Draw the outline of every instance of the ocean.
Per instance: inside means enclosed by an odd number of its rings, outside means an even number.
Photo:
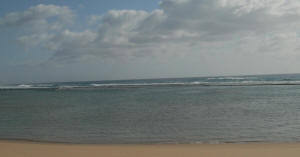
[[[187,78],[154,79],[134,80],[102,81],[78,82],[50,83],[7,85],[0,86],[0,139],[9,140],[22,140],[46,142],[100,144],[126,144],[171,143],[233,143],[256,142],[300,142],[300,74],[287,74],[285,75],[265,75]]]

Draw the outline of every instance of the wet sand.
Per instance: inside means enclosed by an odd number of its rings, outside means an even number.
[[[263,144],[259,143],[241,144],[183,144],[185,145],[175,144],[142,145],[86,145],[64,144],[42,143],[7,141],[0,141],[0,156],[7,157],[64,157],[68,156],[73,157],[97,157],[101,156],[106,157],[181,157],[185,156],[192,157],[259,157],[300,157],[300,143],[290,144]]]

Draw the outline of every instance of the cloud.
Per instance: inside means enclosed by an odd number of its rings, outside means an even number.
[[[28,47],[32,47],[39,46],[43,41],[47,41],[53,38],[53,35],[51,35],[47,33],[42,33],[40,34],[24,35],[25,36],[18,37],[17,40],[18,41],[23,45],[27,46]]]
[[[19,41],[32,46],[42,45],[55,53],[51,59],[57,61],[72,60],[76,60],[84,58],[93,58],[140,57],[167,54],[205,53],[216,52],[225,53],[229,52],[244,53],[270,53],[282,55],[282,53],[286,54],[297,55],[299,39],[298,29],[300,25],[299,19],[300,17],[300,2],[296,0],[284,1],[286,0],[250,0],[245,1],[235,0],[162,0],[159,5],[159,8],[150,12],[135,10],[111,10],[102,15],[94,15],[88,18],[90,23],[81,31],[75,31],[67,28],[63,28],[64,23],[73,21],[74,16],[73,11],[67,7],[63,7],[52,5],[39,5],[30,8],[26,11],[18,13],[17,12],[8,14],[0,20],[0,26],[12,26],[17,27],[29,24],[36,26],[43,25],[43,30],[48,30],[38,34],[37,31],[32,34],[19,37]],[[96,31],[91,25],[95,25],[99,28]],[[56,20],[46,20],[55,16]],[[60,31],[51,32],[55,28]],[[49,25],[45,29],[44,25]]]
[[[72,11],[67,7],[63,6],[49,5],[39,4],[41,5],[34,6],[23,12],[13,12],[6,15],[2,18],[0,18],[0,27],[16,27],[18,28],[22,26],[27,26],[31,28],[35,31],[39,30],[43,28],[42,30],[51,29],[56,29],[61,28],[62,25],[67,23],[71,23],[74,19],[74,15]],[[52,23],[50,18],[55,18],[53,19],[55,20],[52,19]]]
[[[102,20],[103,16],[101,15],[92,15],[88,17],[88,23],[89,25],[93,25],[97,24]]]

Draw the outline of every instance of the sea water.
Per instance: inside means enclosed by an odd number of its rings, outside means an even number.
[[[300,142],[300,75],[296,74],[289,75],[267,75],[245,76],[188,78],[108,81],[74,82],[7,85],[0,87],[0,139],[13,140],[25,140],[49,142],[78,143],[121,144],[152,143],[216,143],[265,142]]]

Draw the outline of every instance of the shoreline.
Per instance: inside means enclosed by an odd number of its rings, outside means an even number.
[[[190,142],[130,142],[128,143],[124,142],[104,143],[100,143],[94,142],[96,143],[76,142],[67,142],[53,141],[41,140],[21,139],[7,139],[3,138],[1,139],[0,140],[0,144],[1,142],[14,143],[23,143],[46,144],[51,144],[70,145],[214,145],[233,144],[300,144],[300,141],[252,141],[208,141]]]
[[[180,157],[184,156],[195,157],[203,156],[218,157],[238,157],[242,156],[245,157],[249,156],[262,157],[279,157],[284,156],[295,157],[300,155],[300,143],[248,143],[214,144],[77,144],[55,143],[32,142],[24,141],[18,141],[0,140],[0,156],[11,157],[16,157],[20,156],[25,157],[63,157],[67,156],[78,157],[83,157],[87,156],[92,157],[96,156],[115,157],[135,157],[133,156],[142,157]]]

